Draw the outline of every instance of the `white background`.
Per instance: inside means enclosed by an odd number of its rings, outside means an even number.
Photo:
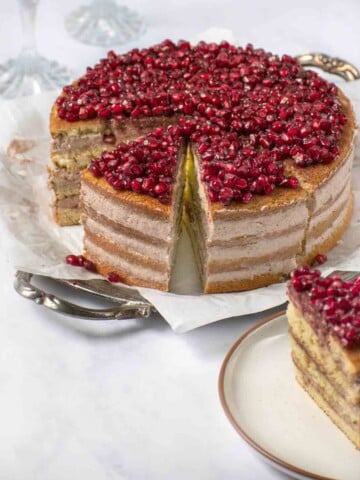
[[[177,337],[160,318],[141,321],[112,322],[97,325],[56,315],[17,296],[12,289],[13,271],[0,254],[0,480],[66,480],[74,478],[91,480],[136,479],[240,479],[244,480],[286,478],[260,461],[237,435],[224,416],[217,396],[217,376],[223,357],[240,334],[260,317],[226,320]],[[251,1],[180,1],[123,1],[146,15],[149,30],[136,45],[144,46],[164,39],[193,38],[208,27],[216,26],[230,28],[241,43],[250,42],[275,52],[295,54],[316,50],[343,57],[360,67],[360,4],[359,0]],[[63,26],[64,15],[82,2],[65,0],[41,0],[39,6],[37,25],[37,40],[41,53],[65,63],[77,74],[105,53],[105,49],[85,46],[70,39]],[[0,1],[0,62],[16,54],[22,43],[16,1]],[[130,44],[115,50],[125,50],[135,45]]]

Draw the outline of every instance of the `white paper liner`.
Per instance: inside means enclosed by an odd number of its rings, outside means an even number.
[[[0,104],[0,203],[1,213],[0,218],[2,251],[6,254],[9,261],[17,269],[58,278],[86,279],[99,277],[85,270],[69,266],[64,263],[65,256],[70,253],[82,253],[82,227],[58,227],[51,218],[49,204],[51,199],[47,186],[47,176],[46,167],[49,162],[49,140],[48,125],[49,111],[58,92],[53,92],[32,97],[11,100]],[[184,332],[221,319],[263,311],[286,301],[285,284],[278,284],[247,292],[223,294],[201,294],[200,285],[189,240],[185,232],[180,239],[174,277],[171,286],[172,293],[166,293],[151,289],[139,288],[140,293],[151,302],[176,332]],[[334,269],[360,270],[360,150],[358,147],[353,174],[354,194],[354,213],[350,227],[337,247],[330,252],[328,261],[323,269],[326,273]],[[6,152],[9,144],[14,138],[33,139],[36,145],[25,153],[7,156]],[[353,102],[356,111],[360,112],[360,80],[349,83],[341,82],[341,88]],[[219,36],[225,31],[220,29]]]

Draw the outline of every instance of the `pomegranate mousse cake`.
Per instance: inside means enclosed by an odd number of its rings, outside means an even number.
[[[50,120],[52,140],[52,162],[49,168],[50,182],[55,198],[54,209],[55,219],[61,226],[79,223],[81,212],[85,231],[85,256],[94,263],[100,273],[116,272],[125,283],[168,290],[176,245],[182,220],[189,232],[205,292],[230,292],[260,287],[285,279],[296,266],[312,262],[315,257],[333,247],[341,237],[350,220],[352,208],[351,175],[356,127],[350,102],[335,85],[326,81],[313,71],[306,71],[290,56],[277,56],[249,45],[243,48],[224,42],[218,44],[201,42],[193,47],[187,41],[172,42],[167,40],[150,48],[119,55],[112,52],[71,85],[65,87],[53,107]]]
[[[337,275],[325,278],[320,276],[320,272],[305,266],[294,271],[288,286],[289,305],[287,313],[291,338],[293,361],[295,365],[296,379],[320,407],[360,450],[360,277],[350,282],[344,281]]]

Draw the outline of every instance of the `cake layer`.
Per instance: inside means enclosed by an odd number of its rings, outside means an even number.
[[[360,434],[359,430],[355,430],[351,425],[348,418],[344,418],[337,412],[339,408],[336,403],[330,399],[327,401],[311,379],[296,367],[296,378],[298,382],[317,404],[328,416],[332,421],[354,444],[360,450]]]
[[[316,214],[311,216],[307,233],[307,241],[318,238],[321,235],[328,230],[329,226],[333,226],[333,223],[340,219],[341,215],[346,209],[346,207],[352,194],[351,187],[351,182],[350,178],[338,196],[332,200],[331,204],[329,203]]]
[[[60,134],[52,139],[51,144],[51,149],[52,153],[58,152],[59,153],[65,153],[71,151],[81,150],[85,148],[90,148],[101,145],[103,142],[103,130],[98,132],[85,133],[79,135],[75,134],[75,135]]]
[[[109,186],[103,178],[99,179],[93,180],[90,171],[84,171],[81,192],[82,203],[85,207],[90,206],[97,214],[105,217],[112,222],[129,228],[136,231],[142,232],[148,236],[158,238],[166,242],[172,240],[171,236],[172,228],[171,222],[168,221],[171,213],[170,206],[161,204],[158,200],[148,197],[138,196],[132,192],[123,191],[117,192]]]
[[[73,170],[69,170],[62,168],[53,167],[48,169],[49,177],[49,185],[54,195],[54,198],[58,201],[68,197],[75,196],[79,196],[80,190],[80,171]]]
[[[89,221],[91,221],[93,225],[97,224],[96,228],[101,227],[107,230],[109,235],[119,235],[123,237],[126,242],[130,244],[134,241],[136,242],[140,241],[145,245],[155,245],[160,248],[169,244],[169,241],[145,233],[141,230],[137,230],[129,227],[129,226],[117,223],[102,215],[88,205],[83,205],[83,209],[84,215],[82,223],[84,224]]]
[[[125,256],[121,257],[116,253],[112,253],[104,249],[89,238],[85,236],[84,241],[84,250],[86,257],[94,263],[97,267],[97,271],[101,274],[105,276],[110,272],[114,272],[118,274],[124,283],[131,285],[140,286],[162,290],[168,290],[169,280],[169,272],[163,272],[153,269],[149,266],[136,264],[130,260]]]
[[[254,274],[248,271],[247,274],[243,272],[243,278],[234,278],[234,276],[230,277],[229,272],[226,276],[226,272],[221,276],[224,278],[211,278],[203,282],[205,293],[222,293],[244,291],[246,290],[260,288],[272,284],[282,282],[287,278],[288,274],[283,272],[273,272],[257,274]],[[231,278],[228,281],[225,277]]]
[[[352,195],[350,191],[350,195],[347,199],[344,204],[342,204],[334,215],[330,214],[329,217],[329,223],[324,222],[323,225],[318,233],[307,238],[305,252],[305,263],[308,263],[312,257],[318,253],[324,253],[331,249],[340,239],[345,231],[351,220],[353,204]]]
[[[78,150],[64,151],[55,151],[51,153],[51,157],[52,163],[56,166],[60,168],[72,170],[76,169],[81,170],[88,166],[89,163],[95,158],[101,155],[104,150],[105,149],[109,149],[109,145],[106,145],[106,148],[102,145],[95,145],[90,147],[86,147]]]
[[[337,413],[341,416],[346,417],[350,426],[355,427],[360,431],[360,403],[358,402],[355,404],[348,402],[346,398],[346,390],[339,390],[338,385],[333,384],[323,371],[322,366],[313,361],[311,354],[300,345],[295,338],[291,335],[292,358],[295,364],[302,372],[306,372],[306,376],[312,379],[318,390],[322,392],[324,397],[334,400],[338,406]]]
[[[328,204],[333,204],[343,191],[346,185],[351,184],[351,177],[354,155],[354,146],[352,146],[341,164],[339,164],[338,168],[334,170],[332,177],[325,183],[318,188],[314,194],[314,201],[312,215],[314,218],[322,212],[327,210]]]
[[[56,202],[56,207],[65,208],[70,208],[68,209],[75,208],[79,208],[79,195],[74,195],[70,196],[67,196],[61,199],[58,199]]]
[[[59,225],[63,226],[67,226],[76,225],[80,223],[81,212],[82,213],[80,208],[69,208],[59,207],[55,205],[51,208],[53,208],[53,213],[55,220]]]
[[[332,344],[320,339],[310,324],[305,319],[293,303],[289,303],[287,314],[291,333],[296,341],[311,357],[314,363],[316,363],[324,374],[339,392],[342,392],[348,402],[355,405],[360,403],[360,379],[350,371],[348,366],[345,352],[340,347],[339,351],[334,352],[336,347]]]
[[[63,168],[59,168],[52,165],[49,169],[49,181],[52,188],[57,191],[62,190],[69,188],[75,187],[80,188],[80,170],[71,170]]]
[[[114,254],[119,250],[119,255],[126,254],[129,258],[133,257],[135,262],[139,259],[143,260],[143,263],[150,264],[156,269],[162,270],[162,264],[167,265],[169,261],[169,256],[172,243],[158,242],[154,238],[150,241],[142,239],[137,236],[128,236],[126,233],[117,231],[85,215],[82,221],[83,222],[85,235],[91,237],[94,243],[102,244],[102,247],[112,251]]]
[[[125,259],[129,262],[137,266],[145,267],[149,267],[155,271],[166,272],[168,269],[171,244],[163,248],[163,261],[155,257],[149,257],[146,253],[141,250],[135,250],[131,248],[127,248],[122,243],[110,241],[109,239],[97,234],[93,230],[89,230],[89,226],[84,228],[85,238],[88,239],[91,244],[95,245],[107,253],[116,256],[123,261]]]

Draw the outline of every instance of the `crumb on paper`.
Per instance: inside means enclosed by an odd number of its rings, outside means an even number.
[[[9,144],[7,149],[6,152],[9,158],[15,158],[17,155],[22,154],[30,150],[35,146],[37,142],[35,140],[22,138],[14,138]],[[21,160],[29,163],[31,161],[27,159],[23,159]]]
[[[37,205],[33,202],[27,199],[23,199],[21,202],[25,209],[29,214],[36,214],[39,210],[39,206]]]

